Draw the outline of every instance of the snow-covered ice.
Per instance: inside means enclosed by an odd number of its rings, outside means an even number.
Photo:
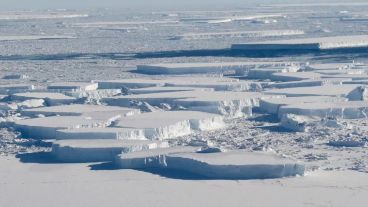
[[[277,178],[288,176],[303,175],[304,173],[304,165],[288,159],[275,156],[275,155],[263,153],[237,151],[220,153],[196,153],[193,148],[184,147],[179,147],[175,148],[168,148],[164,150],[148,150],[130,153],[123,153],[117,157],[116,162],[118,168],[139,169],[162,168],[167,171],[174,170],[192,173],[212,179],[254,179]]]
[[[144,113],[137,115],[133,116],[123,117],[115,121],[113,125],[114,127],[118,127],[132,129],[143,129],[146,139],[170,139],[190,134],[194,130],[200,130],[204,131],[209,130],[213,130],[225,127],[222,116],[208,113],[192,111],[165,111],[163,112],[160,111],[156,112]]]
[[[209,91],[186,91],[182,92],[172,92],[160,93],[144,94],[120,96],[102,99],[110,105],[123,106],[127,107],[131,106],[132,101],[137,101],[146,102],[152,105],[158,106],[162,103],[166,103],[173,106],[178,105],[185,107],[191,110],[215,113],[231,117],[251,116],[251,110],[253,106],[258,106],[259,100],[264,99],[282,97],[278,95],[265,95],[261,93],[253,92],[235,92],[217,91],[213,92]]]
[[[31,91],[35,89],[34,85],[24,84],[9,84],[7,85],[0,85],[0,94],[12,94],[22,92]]]
[[[192,40],[205,39],[220,38],[229,37],[233,38],[256,37],[264,37],[283,36],[287,36],[300,35],[304,34],[304,31],[298,30],[271,30],[267,31],[233,31],[225,32],[203,33],[188,33],[180,35],[171,38],[169,39],[176,40]]]
[[[214,153],[172,153],[165,156],[165,160],[166,168],[171,169],[186,171],[206,177],[214,179],[257,179],[276,178],[300,175],[304,175],[304,165],[288,159],[275,156],[275,155],[264,153],[251,152],[233,151],[234,152]]]
[[[23,110],[21,113],[26,116],[34,117],[39,115],[50,116],[79,116],[86,115],[84,116],[92,115],[98,113],[114,113],[123,117],[126,116],[130,116],[135,114],[139,114],[141,112],[137,109],[128,108],[120,107],[109,106],[97,105],[87,105],[77,104],[73,104],[71,105],[63,105],[55,106],[30,109]]]
[[[300,115],[316,116],[323,117],[332,117],[350,119],[367,118],[368,108],[368,102],[364,101],[339,101],[334,102],[317,102],[307,103],[293,104],[285,106],[281,106],[278,113],[279,117],[289,113]]]
[[[92,91],[97,89],[98,87],[98,83],[93,83],[75,82],[67,82],[63,83],[52,83],[48,85],[47,89],[51,90],[60,91]]]
[[[244,71],[247,71],[252,68],[259,67],[282,66],[287,64],[279,62],[221,62],[217,63],[166,63],[147,65],[137,65],[137,71],[142,73],[151,74],[185,74],[208,73],[218,73],[235,72],[238,74],[244,73]]]
[[[60,140],[53,143],[52,149],[52,153],[58,161],[65,162],[94,162],[109,161],[113,161],[118,154],[122,153],[126,153],[145,150],[161,148],[166,148],[170,146],[167,142],[157,141],[135,140],[130,140],[98,139],[88,140],[84,139],[80,140],[74,139],[76,140]]]
[[[120,4],[130,9],[110,8],[100,1],[101,9],[87,8],[41,10],[30,9],[6,11],[9,3],[0,12],[0,196],[0,206],[115,206],[240,206],[362,206],[366,203],[368,162],[366,150],[368,145],[368,77],[366,12],[368,4],[347,2],[339,3],[256,4],[249,2],[232,3],[225,1],[193,4],[176,2],[165,8],[158,2],[144,4],[144,10],[135,7],[126,2]],[[61,9],[65,2],[57,2]],[[31,4],[19,4],[24,8]]]
[[[68,104],[74,103],[78,100],[77,99],[73,97],[67,96],[61,93],[47,92],[28,92],[24,93],[16,93],[12,95],[11,94],[11,99],[15,101],[23,101],[33,99],[43,99],[46,103],[46,104],[50,106]]]
[[[353,36],[341,36],[327,37],[315,38],[297,39],[293,39],[272,41],[256,42],[253,43],[235,44],[232,45],[232,49],[237,50],[248,50],[252,51],[263,50],[325,50],[347,48],[357,48],[368,47],[368,36],[364,35],[357,35]]]
[[[37,118],[25,119],[16,121],[12,126],[21,132],[23,136],[35,138],[40,139],[58,139],[58,130],[63,129],[89,128],[98,127],[105,127],[111,124],[112,121],[120,117],[114,113],[110,114],[94,114],[91,116],[54,116]]]

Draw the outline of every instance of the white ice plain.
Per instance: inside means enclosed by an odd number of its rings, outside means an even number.
[[[0,122],[0,206],[229,206],[365,206],[368,189],[367,177],[368,163],[366,152],[368,144],[368,63],[366,57],[368,42],[364,34],[367,5],[346,3],[343,10],[334,4],[302,6],[295,4],[246,8],[238,6],[236,10],[218,9],[214,11],[164,11],[148,12],[105,10],[68,11],[64,10],[0,12],[0,25],[7,29],[0,36]]]

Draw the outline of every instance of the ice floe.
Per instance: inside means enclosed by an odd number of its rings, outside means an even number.
[[[151,140],[158,139],[160,140],[173,138],[190,134],[194,130],[200,130],[202,131],[218,129],[225,127],[222,116],[217,115],[208,113],[192,111],[165,111],[163,112],[159,112],[143,113],[135,116],[127,117],[123,117],[119,119],[114,122],[113,127],[117,127],[131,129],[143,129],[146,138]]]
[[[98,139],[88,140],[84,139],[80,140],[76,139],[74,140],[59,140],[53,143],[51,153],[58,161],[63,162],[94,162],[109,161],[113,161],[118,154],[124,153],[128,153],[145,150],[165,148],[169,147],[168,143],[164,141],[133,140],[128,140]]]
[[[167,150],[150,150],[132,153],[122,153],[116,160],[117,166],[121,168],[136,169],[140,169],[161,168],[168,171],[173,170],[192,173],[195,174],[212,179],[257,179],[276,178],[300,175],[304,175],[304,165],[291,160],[270,154],[251,152],[236,151],[220,153],[197,153],[191,148],[167,148]]]
[[[67,82],[63,83],[52,83],[47,86],[48,91],[49,90],[60,91],[93,91],[97,89],[98,87],[98,83],[94,83],[78,82]]]
[[[16,93],[12,95],[11,94],[11,99],[15,101],[23,101],[33,99],[42,99],[45,101],[46,105],[52,106],[57,105],[61,105],[74,103],[78,100],[77,99],[73,97],[67,96],[61,93],[47,92],[27,92],[25,93]]]
[[[233,44],[232,47],[233,50],[252,50],[250,51],[272,50],[325,50],[347,48],[357,48],[368,47],[368,36],[364,35],[356,35],[354,36],[345,36],[325,37],[315,38],[295,39],[283,40],[269,41],[249,43],[239,44]]]

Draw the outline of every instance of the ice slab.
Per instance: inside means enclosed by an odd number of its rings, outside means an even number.
[[[98,87],[98,83],[80,82],[65,82],[63,83],[52,83],[47,86],[48,91],[49,90],[58,91],[93,91],[97,89]]]
[[[262,31],[237,31],[223,32],[201,33],[188,33],[176,36],[169,38],[172,40],[195,40],[206,39],[225,38],[234,38],[255,37],[264,37],[281,36],[285,36],[300,35],[304,34],[304,31],[300,30],[266,30]]]
[[[321,86],[326,85],[340,85],[344,83],[350,79],[345,78],[343,79],[323,79],[309,80],[291,81],[285,82],[271,83],[267,85],[267,88],[286,88],[305,87]],[[360,83],[356,83],[354,84],[358,84]]]
[[[100,88],[120,88],[138,89],[142,88],[165,87],[175,87],[198,88],[211,88],[218,91],[258,91],[262,89],[262,83],[258,82],[250,81],[245,81],[237,79],[232,78],[218,77],[178,76],[165,76],[167,77],[155,78],[139,78],[118,80],[104,81],[98,81]]]
[[[350,63],[313,63],[315,64],[311,64],[306,67],[307,70],[311,70],[319,72],[317,71],[321,70],[334,70],[338,69],[342,70],[343,69],[347,69],[353,67],[354,64]]]
[[[77,100],[77,99],[73,97],[67,96],[61,93],[43,92],[28,92],[24,93],[18,93],[11,95],[11,99],[15,101],[22,101],[32,99],[41,99],[45,100],[46,104],[50,106],[60,105],[67,104],[75,103]]]
[[[38,118],[27,119],[19,120],[15,121],[14,126],[15,129],[21,132],[23,136],[28,137],[39,139],[58,139],[58,130],[63,129],[87,128],[100,127],[105,127],[111,124],[110,116],[93,119],[87,116],[54,116]]]
[[[350,74],[344,73],[328,75],[321,75],[322,78],[348,78],[355,81],[356,80],[368,80],[368,75],[363,72],[362,73]]]
[[[325,37],[315,38],[295,39],[283,40],[269,41],[249,43],[239,44],[233,44],[232,47],[233,50],[250,50],[255,51],[268,50],[326,50],[330,49],[353,48],[357,48],[368,47],[368,35],[353,35],[351,36],[345,36]]]
[[[284,106],[279,107],[279,118],[286,114],[292,114],[310,116],[326,117],[341,118],[350,119],[367,118],[368,110],[368,102],[364,101],[345,101],[341,102],[319,102],[309,103],[295,104]]]
[[[321,119],[321,118],[310,116],[304,116],[292,114],[284,114],[281,118],[280,126],[284,128],[292,131],[301,132],[308,132],[311,128],[315,126],[315,124],[322,120]]]
[[[52,11],[54,12],[45,12],[39,13],[41,12],[23,11],[19,12],[18,10],[17,12],[11,11],[5,11],[0,13],[0,20],[22,20],[41,19],[58,19],[71,18],[75,18],[88,17],[88,14],[84,14],[69,12],[61,12],[63,11],[58,12]]]
[[[195,152],[200,148],[196,147],[180,146],[178,147],[172,147],[160,149],[156,149],[146,150],[128,153],[122,153],[116,157],[115,162],[116,167],[123,169],[140,169],[157,168],[166,167],[165,159],[166,161],[166,155],[177,153],[190,152]]]
[[[158,21],[105,21],[89,22],[77,23],[71,24],[72,27],[91,28],[104,28],[114,26],[124,26],[135,25],[139,26],[148,25],[157,25],[164,24],[162,25],[169,24],[174,24],[178,23],[178,21],[172,20],[164,20],[160,21],[156,20]]]
[[[177,147],[175,148],[159,149],[130,153],[123,153],[117,157],[115,163],[119,168],[130,169],[140,169],[161,168],[168,171],[173,170],[178,171],[187,172],[212,179],[257,179],[276,178],[300,175],[304,175],[304,165],[288,159],[279,157],[275,155],[263,153],[236,151],[221,153],[195,153],[195,148],[181,147]]]
[[[256,15],[238,16],[234,16],[214,17],[203,17],[183,18],[179,20],[182,22],[189,22],[200,23],[213,24],[226,23],[234,21],[251,21],[268,18],[278,18],[284,16],[281,14],[258,14]]]
[[[150,79],[138,78],[135,78],[131,79],[111,80],[103,80],[97,81],[99,85],[99,89],[109,89],[134,88],[138,88],[155,87],[165,86],[165,81],[163,81],[160,79]]]
[[[213,89],[209,88],[204,88],[186,87],[180,87],[170,86],[166,86],[164,87],[151,87],[145,88],[129,89],[129,93],[136,94],[146,94],[155,93],[172,92],[189,91],[202,90],[209,91],[213,91]]]
[[[166,63],[147,65],[137,65],[137,71],[142,73],[149,74],[185,74],[206,73],[226,73],[238,71],[246,71],[250,68],[266,66],[271,66],[278,65],[284,63],[274,62],[220,62],[216,63]]]
[[[278,114],[278,111],[281,106],[294,105],[305,103],[324,102],[335,102],[348,101],[346,100],[348,99],[339,97],[323,96],[304,96],[302,97],[288,97],[269,99],[264,99],[260,100],[260,107],[259,107],[261,111],[272,114]]]
[[[110,97],[121,94],[122,90],[120,89],[96,89],[98,90],[86,91],[76,91],[70,92],[72,91],[66,92],[63,93],[65,94],[78,99],[83,98],[90,99],[94,99],[98,100],[103,98]]]
[[[298,72],[301,68],[299,64],[295,63],[290,63],[286,62],[284,63],[280,63],[272,65],[259,65],[256,67],[251,69],[250,68],[248,72],[246,71],[239,71],[241,70],[236,71],[236,75],[246,75],[247,78],[252,79],[271,79],[275,73],[277,73]]]
[[[0,85],[0,94],[12,94],[22,92],[30,91],[35,89],[34,85],[22,84],[8,84],[6,85]]]
[[[281,97],[277,95],[265,95],[261,93],[253,92],[233,92],[217,91],[213,92],[207,91],[197,91],[191,92],[186,91],[182,92],[175,92],[159,93],[145,94],[121,96],[115,96],[117,97],[102,99],[110,105],[130,107],[132,101],[137,101],[146,102],[157,107],[162,103],[166,103],[172,105],[178,105],[183,106],[191,110],[215,113],[230,117],[251,116],[251,108],[254,106],[258,106],[260,99],[265,99],[275,97]]]
[[[336,147],[365,147],[367,144],[367,142],[362,140],[345,139],[344,139],[340,140],[330,140],[328,143],[328,145]]]
[[[311,80],[319,79],[322,77],[321,74],[314,72],[287,72],[283,73],[273,73],[270,78],[273,81],[294,81]]]
[[[0,41],[13,41],[30,40],[45,40],[62,39],[73,39],[77,37],[72,36],[54,35],[40,35],[18,36],[20,35],[14,36],[2,36],[1,34],[0,39]]]
[[[27,75],[17,74],[8,74],[10,75],[6,75],[1,78],[3,79],[7,79],[7,80],[11,79],[9,80],[14,79],[27,79],[28,77]]]
[[[300,175],[304,175],[305,166],[292,160],[265,153],[237,151],[231,151],[233,152],[215,153],[181,153],[169,154],[165,156],[166,168],[169,169],[173,169],[192,173],[214,179],[258,179],[279,178]]]
[[[192,110],[201,111],[220,114],[225,116],[229,118],[234,118],[238,117],[251,116],[252,114],[252,107],[259,106],[259,102],[261,99],[276,98],[281,97],[277,95],[273,96],[265,95],[261,93],[253,92],[226,92],[218,91],[216,92],[202,92],[187,98],[175,100],[174,103],[188,108]]]
[[[323,86],[305,87],[285,88],[283,89],[273,89],[264,91],[265,94],[284,95],[290,97],[312,96],[328,96],[345,97],[351,92],[361,85],[355,85],[351,84],[353,85],[325,85]]]
[[[92,162],[113,161],[118,154],[161,148],[166,148],[170,146],[167,142],[159,141],[137,140],[115,140],[97,139],[89,140],[83,139],[81,140],[77,139],[75,140],[58,140],[53,143],[51,152],[56,159],[61,162]]]
[[[23,110],[21,113],[26,116],[35,116],[39,115],[50,116],[57,116],[55,115],[64,116],[79,116],[83,115],[88,116],[88,115],[92,116],[97,113],[110,113],[112,112],[120,116],[130,116],[135,114],[139,114],[141,112],[137,109],[128,108],[122,107],[107,106],[99,105],[87,105],[77,104],[73,104],[71,105],[63,105],[47,107],[32,109]]]
[[[163,139],[168,139],[186,135],[192,133],[192,130],[199,130],[203,131],[216,129],[223,128],[225,125],[223,121],[223,117],[219,115],[201,112],[193,111],[156,111],[158,112],[144,113],[130,117],[125,117],[121,118],[114,122],[114,127],[118,127],[132,129],[143,129],[146,138],[151,140],[156,139],[162,140]]]
[[[213,89],[216,91],[261,91],[264,83],[260,82],[250,81],[246,80],[242,80],[231,78],[219,77],[221,78],[209,77],[178,77],[176,78],[167,80],[165,85],[167,86],[184,87],[207,88]]]
[[[61,129],[57,130],[57,135],[56,139],[108,139],[131,140],[146,140],[145,134],[143,129],[120,128],[112,127],[108,127],[104,128],[81,128],[65,129]]]

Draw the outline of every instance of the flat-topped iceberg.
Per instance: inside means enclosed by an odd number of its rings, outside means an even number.
[[[48,117],[37,118],[29,119],[17,120],[14,124],[14,128],[22,133],[23,136],[38,139],[57,139],[58,135],[56,130],[63,129],[88,128],[97,127],[105,127],[110,124],[111,124],[111,120],[101,119],[92,119],[91,117],[75,116],[50,116]]]
[[[144,94],[120,96],[102,99],[110,105],[123,106],[127,107],[131,106],[132,101],[137,101],[146,102],[157,107],[162,103],[166,103],[173,106],[178,105],[185,107],[191,110],[207,112],[220,114],[229,117],[234,117],[251,116],[252,114],[251,108],[258,105],[260,99],[264,99],[276,97],[281,97],[278,95],[267,95],[255,92],[233,92],[217,91],[213,92],[209,91],[185,91],[181,92],[172,92],[160,93]]]
[[[30,84],[8,84],[6,85],[0,85],[0,94],[11,94],[23,92],[31,91],[35,89],[35,86]]]
[[[81,139],[76,139],[74,140],[60,140],[53,142],[51,154],[59,161],[62,162],[94,162],[109,161],[113,161],[118,154],[125,153],[161,148],[166,148],[170,145],[166,142],[159,141],[137,140],[117,140],[95,139],[91,140]]]
[[[368,35],[353,35],[351,36],[339,36],[327,37],[311,38],[297,39],[279,40],[259,42],[238,44],[233,44],[232,47],[233,50],[241,50],[245,51],[247,50],[251,51],[288,50],[329,50],[334,49],[355,48],[359,48],[368,47]]]
[[[57,116],[55,115],[64,116],[82,116],[80,115],[89,116],[93,116],[97,114],[98,113],[110,113],[112,112],[116,114],[114,115],[125,116],[130,116],[135,114],[139,114],[141,112],[137,109],[128,108],[122,107],[107,106],[99,105],[87,105],[77,104],[73,104],[71,105],[63,105],[55,106],[30,109],[23,110],[21,113],[26,116],[36,116],[40,115],[49,116]]]
[[[325,85],[321,86],[303,87],[285,88],[281,89],[277,89],[265,90],[264,93],[267,94],[280,95],[284,95],[290,97],[314,96],[329,96],[342,97],[346,97],[353,91],[357,89],[361,85],[356,85],[352,84],[350,85]]]
[[[18,93],[11,95],[11,99],[15,101],[23,101],[33,99],[42,99],[45,101],[46,105],[52,106],[59,105],[75,103],[77,100],[76,98],[65,95],[61,93],[45,92],[28,92],[24,93]]]
[[[82,82],[64,82],[62,83],[52,83],[47,86],[48,91],[49,90],[58,91],[93,91],[97,89],[98,87],[98,83]]]
[[[258,179],[277,178],[300,175],[304,175],[305,166],[304,165],[292,160],[271,154],[254,152],[236,151],[220,153],[195,153],[193,148],[178,147],[176,148],[149,150],[131,153],[123,153],[117,157],[115,162],[118,168],[133,169],[143,169],[160,168],[166,171],[174,170],[193,174],[210,179]]]
[[[165,112],[157,111],[159,112],[144,113],[134,116],[121,118],[115,121],[113,125],[114,127],[118,127],[130,129],[143,129],[146,138],[151,140],[156,139],[160,140],[174,138],[192,133],[192,130],[199,130],[203,131],[216,129],[223,128],[225,125],[223,121],[223,117],[219,115],[201,112],[191,111],[163,111]]]
[[[239,71],[247,71],[251,68],[260,67],[268,67],[272,66],[285,65],[285,63],[279,62],[220,62],[216,63],[210,62],[212,63],[166,63],[146,65],[137,65],[137,71],[142,73],[149,74],[185,74],[208,73],[232,73],[236,72],[237,74],[242,73]]]
[[[196,40],[205,39],[224,38],[236,38],[257,37],[266,37],[281,36],[285,36],[300,35],[304,34],[304,31],[300,30],[265,30],[263,31],[234,31],[226,32],[196,33],[187,33],[180,35],[175,36],[170,38],[172,40]]]
[[[367,113],[368,115],[368,102],[364,101],[342,101],[338,102],[317,102],[307,103],[293,104],[285,106],[280,106],[278,116],[281,117],[286,114],[292,114],[310,116],[316,116],[324,118],[325,117],[342,118],[349,119],[368,118]]]

